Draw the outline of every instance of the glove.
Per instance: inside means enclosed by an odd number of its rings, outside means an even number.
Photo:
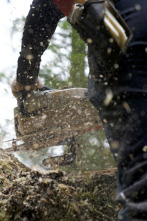
[[[29,93],[33,91],[34,90],[42,89],[44,86],[44,84],[39,77],[38,77],[36,81],[33,85],[26,85],[20,84],[15,78],[11,84],[11,86],[12,94],[16,97],[18,96],[19,92],[24,91],[28,92]]]

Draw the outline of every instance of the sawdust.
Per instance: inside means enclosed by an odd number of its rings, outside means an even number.
[[[32,171],[21,164],[14,157],[3,150],[0,150],[0,221],[73,221],[113,221],[117,220],[117,214],[119,207],[116,202],[115,199],[116,179],[115,170],[91,172],[80,175],[81,174],[76,174],[68,176],[65,172],[56,170],[45,173],[37,171]]]

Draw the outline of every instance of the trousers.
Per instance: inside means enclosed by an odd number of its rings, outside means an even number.
[[[133,35],[133,38],[129,45],[127,52],[118,64],[115,64],[115,67],[113,71],[107,70],[98,64],[98,56],[92,53],[90,46],[89,49],[88,56],[90,71],[88,82],[88,93],[89,99],[98,110],[101,118],[110,147],[116,161],[118,170],[118,178],[117,199],[123,206],[123,207],[118,216],[118,221],[147,221],[147,25],[147,5],[145,0],[130,0],[132,1],[124,0],[117,0],[115,6],[121,13],[121,14],[132,31]]]

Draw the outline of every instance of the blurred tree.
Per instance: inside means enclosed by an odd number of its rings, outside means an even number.
[[[85,44],[80,38],[78,34],[64,18],[59,24],[60,29],[55,33],[52,39],[51,43],[49,47],[53,54],[53,59],[48,66],[48,67],[43,66],[45,67],[40,71],[40,76],[44,77],[45,79],[45,83],[51,87],[55,88],[59,88],[64,86],[79,87],[87,87],[87,78],[85,74],[86,64],[85,60],[86,52],[86,48]]]
[[[85,75],[85,58],[86,54],[85,49],[85,43],[81,40],[79,36],[75,30],[71,28],[71,48],[72,48],[70,56],[70,75],[69,79],[74,87],[86,87],[87,85],[87,79]]]
[[[4,73],[0,73],[0,81],[5,77]]]

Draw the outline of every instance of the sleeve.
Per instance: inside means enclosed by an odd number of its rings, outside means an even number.
[[[55,4],[53,0],[34,0],[32,4],[28,15],[26,19],[22,40],[21,50],[20,55],[18,59],[17,78],[15,79],[21,84],[26,85],[30,85],[34,84],[37,79],[39,71],[41,59],[41,57],[44,52],[47,48],[49,44],[51,38],[57,26],[58,21],[65,16],[60,12],[60,11]]]

